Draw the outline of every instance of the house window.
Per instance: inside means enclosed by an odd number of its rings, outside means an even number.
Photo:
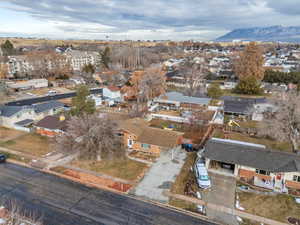
[[[293,177],[293,181],[298,182],[300,182],[300,176],[294,175]]]
[[[256,169],[256,173],[259,174],[264,175],[268,175],[269,177],[270,173],[270,172],[263,170]]]
[[[148,144],[141,144],[141,147],[144,149],[149,149],[150,147],[150,145]]]

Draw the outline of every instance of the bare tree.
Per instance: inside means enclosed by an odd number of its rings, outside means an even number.
[[[3,103],[8,100],[9,92],[9,90],[5,82],[0,80],[0,104]]]
[[[0,79],[5,79],[7,77],[8,73],[8,67],[6,63],[4,63],[0,62]]]
[[[161,69],[161,65],[152,65],[152,66],[148,68],[143,72],[137,72],[132,76],[131,81],[132,89],[136,98],[136,104],[132,107],[134,107],[134,111],[136,116],[142,111],[143,112],[147,110],[147,102],[155,97],[156,97],[164,93],[166,88],[166,80],[164,74]]]
[[[55,138],[55,146],[58,151],[65,153],[74,153],[79,154],[79,157],[83,159],[96,160],[100,160],[103,158],[110,158],[115,156],[122,157],[124,154],[124,149],[121,138],[116,134],[118,134],[117,125],[110,119],[105,115],[98,116],[98,114],[88,115],[86,114],[80,117],[76,116],[71,118],[68,122],[67,127],[67,131],[66,133]]]
[[[205,87],[205,78],[207,74],[207,71],[205,67],[204,63],[199,64],[195,63],[190,60],[186,62],[181,66],[180,70],[183,75],[184,80],[186,85],[185,91],[188,96],[190,96],[197,95],[199,92],[202,93]]]
[[[42,78],[46,78],[55,77],[61,75],[70,75],[71,71],[70,63],[67,61],[65,56],[54,52],[52,51],[40,51],[36,52],[31,52],[26,55],[26,59],[28,63],[31,67],[31,71],[28,73],[33,77]]]
[[[142,98],[146,98],[147,101],[153,99],[153,98],[165,93],[166,85],[166,79],[163,72],[162,73],[161,66],[159,65],[152,65],[152,66],[146,69],[144,74],[140,80],[138,90],[139,88],[139,94],[140,94]]]
[[[131,45],[127,46],[118,46],[117,48],[113,48],[112,51],[112,64],[125,69],[133,70],[146,68],[150,66],[152,64],[159,63],[160,61],[159,53],[157,50],[149,48],[139,47]],[[112,66],[115,67],[117,66]]]
[[[267,117],[266,122],[261,126],[263,127],[259,130],[259,134],[263,136],[267,136],[278,139],[280,141],[286,141],[290,143],[292,147],[293,152],[297,152],[298,150],[300,126],[300,95],[295,92],[288,92],[284,97],[280,99],[276,99],[274,102],[278,110],[274,113],[269,113]]]
[[[246,46],[245,50],[239,54],[239,56],[235,61],[234,66],[234,70],[236,74],[239,78],[241,80],[251,77],[254,77],[256,80],[261,81],[264,77],[264,70],[263,63],[264,65],[263,49],[258,45],[254,42],[252,42],[247,46]]]
[[[22,208],[19,203],[19,202],[13,200],[9,200],[7,204],[7,209],[4,208],[2,209],[5,215],[5,221],[3,225],[18,225],[22,224],[35,225],[42,225],[41,218],[35,215],[35,213]]]

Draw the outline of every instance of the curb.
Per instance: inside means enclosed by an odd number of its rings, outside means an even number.
[[[191,216],[195,218],[201,219],[215,224],[218,225],[223,225],[213,220],[209,220],[206,216],[202,215],[183,209],[172,206],[168,204],[160,203],[152,200],[148,200],[132,195],[128,194],[127,192],[123,192],[104,186],[91,183],[82,182],[80,179],[78,179],[65,175],[55,172],[48,170],[35,168],[29,165],[15,160],[9,159],[8,158],[7,162],[15,164],[29,168],[42,172],[60,177],[61,178],[69,180],[74,182],[79,183],[88,187],[91,187],[96,188],[100,190],[103,190],[111,192],[139,201],[151,204],[160,207],[168,209]]]

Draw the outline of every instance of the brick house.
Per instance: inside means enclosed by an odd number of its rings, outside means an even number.
[[[300,156],[293,153],[281,152],[268,149],[264,146],[250,143],[224,139],[212,138],[207,142],[202,151],[201,154],[206,160],[206,166],[208,170],[216,171],[229,174],[249,183],[253,185],[278,192],[300,193]]]
[[[62,116],[47,116],[35,124],[36,132],[37,133],[44,136],[53,137],[62,133],[66,131],[67,125],[67,124],[64,117]]]
[[[165,151],[174,148],[182,143],[182,139],[183,133],[155,128],[148,126],[147,122],[141,119],[131,119],[121,122],[120,126],[123,136],[124,143],[129,149],[145,153],[159,156],[161,151]]]

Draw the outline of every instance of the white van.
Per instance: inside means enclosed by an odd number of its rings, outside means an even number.
[[[203,159],[199,158],[196,162],[194,166],[194,171],[196,178],[198,186],[203,189],[207,189],[211,187],[211,181],[208,175],[208,174],[207,170],[205,166],[205,161]]]

